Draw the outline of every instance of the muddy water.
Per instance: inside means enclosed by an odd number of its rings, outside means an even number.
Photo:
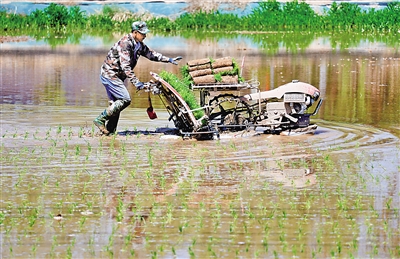
[[[162,129],[173,127],[160,103],[156,103],[158,119],[150,122],[145,111],[147,96],[138,94],[131,90],[135,102],[122,114],[118,135],[110,137],[98,136],[90,121],[106,106],[104,90],[98,80],[99,67],[112,40],[100,41],[90,37],[80,45],[63,45],[53,48],[35,41],[1,45],[2,82],[1,135],[1,177],[2,189],[0,214],[2,258],[50,257],[97,258],[103,257],[204,258],[261,257],[338,258],[384,258],[400,256],[399,176],[399,91],[398,87],[399,59],[397,52],[384,46],[371,45],[337,52],[320,42],[296,55],[282,50],[272,55],[244,38],[222,41],[206,40],[202,42],[177,38],[149,38],[148,43],[169,56],[182,55],[187,60],[205,56],[217,57],[231,55],[239,60],[245,55],[244,77],[259,79],[262,88],[271,89],[294,78],[311,83],[321,89],[325,102],[320,114],[314,120],[319,126],[315,135],[292,136],[258,135],[254,132],[222,135],[220,140],[201,142],[158,133]],[[148,72],[166,69],[178,72],[180,68],[165,64],[155,64],[142,60],[136,72],[143,81],[150,79]]]

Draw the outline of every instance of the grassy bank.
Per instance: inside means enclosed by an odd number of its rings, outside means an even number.
[[[128,31],[133,21],[140,19],[146,20],[154,31],[181,31],[194,30],[233,31],[305,30],[312,31],[346,31],[369,32],[393,32],[397,33],[400,29],[400,1],[391,2],[383,9],[377,10],[373,8],[363,11],[359,5],[347,2],[338,3],[334,2],[329,10],[322,14],[315,13],[310,5],[304,2],[295,1],[284,3],[280,3],[275,0],[269,0],[258,4],[249,15],[240,17],[234,14],[222,13],[218,11],[186,13],[174,20],[164,17],[153,18],[140,17],[133,13],[120,10],[116,7],[111,5],[105,5],[101,13],[89,15],[77,6],[66,6],[53,3],[43,10],[37,9],[29,15],[24,15],[8,13],[0,9],[0,30],[2,34],[16,34],[30,30],[30,34],[43,31],[72,32],[83,30],[87,32],[102,30]]]

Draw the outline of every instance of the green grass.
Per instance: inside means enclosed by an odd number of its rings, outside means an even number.
[[[158,17],[147,19],[148,24],[154,31],[167,31],[171,32],[180,31],[238,31],[303,30],[322,31],[397,32],[400,28],[400,1],[389,2],[386,8],[378,10],[371,8],[367,10],[362,10],[359,5],[348,2],[333,3],[329,10],[321,14],[314,12],[310,5],[304,2],[295,1],[280,3],[275,0],[267,0],[259,3],[248,15],[240,16],[230,13],[222,13],[218,11],[204,12],[184,13],[174,20],[164,17]],[[31,32],[49,30],[68,32],[74,32],[80,30],[89,31],[106,30],[129,31],[131,23],[136,20],[145,18],[132,13],[121,19],[116,19],[117,15],[125,12],[112,5],[104,5],[101,13],[89,15],[78,6],[67,7],[63,5],[51,3],[48,7],[42,10],[36,10],[28,15],[22,15],[9,13],[4,10],[0,11],[0,30],[4,33],[9,33],[13,31],[27,31]]]

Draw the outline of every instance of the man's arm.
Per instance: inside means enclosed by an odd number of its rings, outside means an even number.
[[[178,61],[183,58],[182,57],[170,58],[159,53],[149,48],[147,45],[143,44],[143,55],[150,60],[155,61],[161,62],[170,63],[177,65],[179,64],[175,61]]]
[[[120,41],[120,42],[117,48],[119,53],[119,59],[121,68],[131,83],[137,87],[137,88],[141,88],[142,84],[143,85],[136,76],[131,65],[131,52],[133,52],[135,46],[133,46],[127,41]]]

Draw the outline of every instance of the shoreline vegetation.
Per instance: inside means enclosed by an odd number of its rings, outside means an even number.
[[[43,10],[37,9],[28,15],[14,14],[0,8],[0,36],[13,36],[26,35],[33,36],[47,31],[58,34],[75,33],[83,32],[93,34],[101,30],[128,31],[133,21],[138,20],[145,20],[155,33],[180,33],[190,31],[238,32],[296,31],[327,32],[387,33],[399,34],[400,30],[400,1],[389,2],[385,8],[377,10],[373,8],[364,11],[358,4],[348,2],[332,3],[331,7],[322,14],[316,13],[308,3],[295,1],[281,3],[275,0],[261,1],[253,8],[250,14],[244,16],[240,16],[230,13],[223,13],[219,11],[205,11],[199,10],[182,14],[175,19],[164,17],[154,17],[150,14],[137,14],[121,9],[116,5],[104,5],[102,12],[89,15],[78,6],[74,6],[52,3]]]

